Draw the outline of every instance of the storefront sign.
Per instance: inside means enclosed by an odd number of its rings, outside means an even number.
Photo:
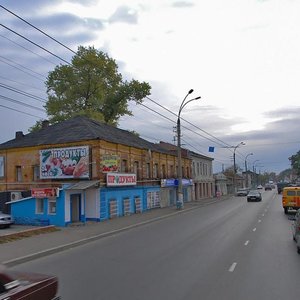
[[[110,172],[118,172],[119,168],[119,162],[120,158],[118,155],[114,155],[106,154],[101,156],[101,168],[103,173]]]
[[[31,189],[31,196],[34,198],[47,198],[58,197],[59,195],[59,189],[57,188],[33,188],[35,189]]]
[[[137,181],[136,180],[136,174],[120,173],[107,173],[107,186],[127,186],[136,185]]]
[[[171,187],[178,186],[178,179],[162,179],[161,182],[161,187]],[[193,185],[193,180],[191,179],[187,179],[183,178],[182,181],[182,185],[185,186],[189,185]]]
[[[46,149],[40,151],[40,179],[49,179],[51,178],[56,179],[79,178],[89,178],[89,146],[83,146],[81,147],[58,148],[52,149]]]

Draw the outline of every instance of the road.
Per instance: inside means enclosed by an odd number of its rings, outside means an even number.
[[[291,235],[291,222],[283,212],[281,205],[281,197],[274,191],[264,191],[262,203],[247,203],[246,197],[235,197],[182,214],[124,232],[75,248],[17,266],[13,269],[40,272],[58,275],[60,284],[60,294],[64,300],[68,299],[107,300],[124,299],[137,300],[170,299],[174,300],[193,299],[215,300],[230,299],[238,300],[257,299],[283,300],[298,299],[300,294],[300,259]]]

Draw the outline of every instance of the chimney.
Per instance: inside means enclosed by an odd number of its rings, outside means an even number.
[[[49,126],[50,122],[47,120],[43,120],[42,123],[42,129],[47,128]]]
[[[15,134],[15,139],[19,140],[20,139],[24,137],[24,135],[22,131],[17,131]]]

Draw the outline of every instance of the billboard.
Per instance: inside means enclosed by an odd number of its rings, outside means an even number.
[[[59,179],[82,178],[89,178],[89,146],[82,146],[80,147],[56,148],[52,149],[48,149],[40,150],[40,179]]]
[[[118,172],[119,168],[119,164],[120,158],[118,155],[109,154],[105,154],[101,156],[101,169],[103,173],[112,172]]]

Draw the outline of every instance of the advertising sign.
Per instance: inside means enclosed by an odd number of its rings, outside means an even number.
[[[118,155],[117,155],[106,154],[101,156],[101,169],[103,173],[110,172],[118,172],[119,168],[119,161],[120,159]]]
[[[59,189],[57,188],[33,188],[35,189],[31,189],[31,196],[34,198],[47,198],[58,197],[59,195]]]
[[[81,147],[77,147],[59,148],[40,150],[40,179],[59,179],[82,178],[89,178],[89,146],[83,146]]]
[[[131,173],[133,174],[125,173],[107,173],[107,186],[128,186],[135,185],[137,184],[136,175],[137,174]]]
[[[178,179],[161,179],[161,187],[171,187],[178,186]],[[185,186],[189,185],[193,185],[193,180],[191,179],[187,179],[183,178],[182,181],[182,185]]]

